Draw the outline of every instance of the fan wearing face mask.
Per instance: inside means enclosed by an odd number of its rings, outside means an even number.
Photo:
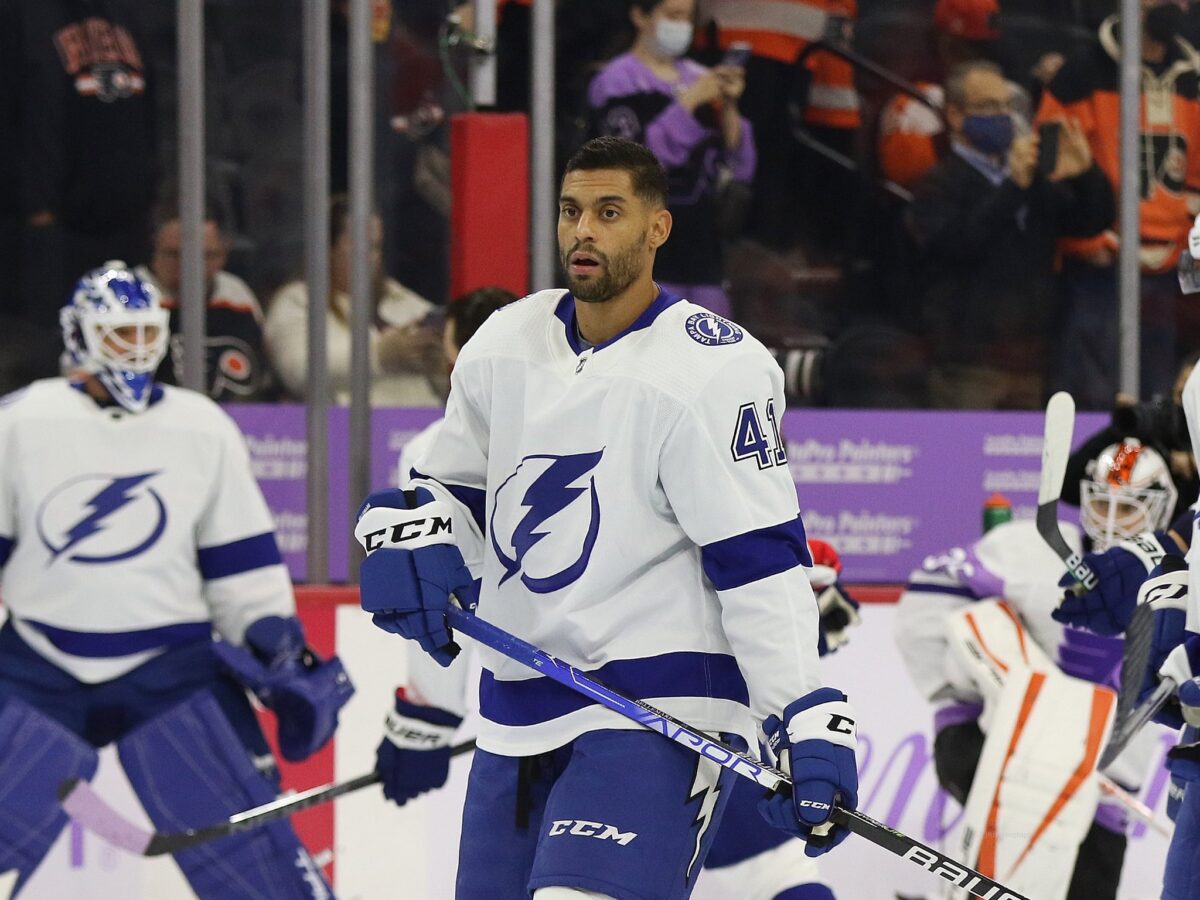
[[[727,317],[731,314],[730,301],[721,285],[724,276],[721,216],[732,214],[737,189],[729,190],[730,184],[747,186],[753,178],[757,158],[751,127],[737,107],[745,85],[744,69],[732,60],[710,69],[683,57],[692,44],[696,0],[634,0],[629,13],[636,37],[630,50],[610,61],[590,83],[589,98],[592,135],[620,136],[645,144],[663,164],[669,179],[668,205],[674,221],[672,242],[659,249],[655,272],[663,288]]]
[[[1028,131],[1015,108],[1013,90],[997,64],[976,59],[953,68],[945,84],[946,120],[952,150],[919,180],[905,222],[918,250],[914,269],[920,282],[921,329],[931,349],[929,388],[933,404],[939,408],[978,409],[1034,409],[1042,404],[1056,298],[1056,242],[1060,237],[1097,235],[1113,217],[1113,196],[1106,179],[1094,162],[1081,122],[1067,117],[1058,121],[1057,152],[1048,166],[1039,166],[1040,136]]]

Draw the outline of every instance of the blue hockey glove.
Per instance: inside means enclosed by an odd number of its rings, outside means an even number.
[[[1165,554],[1184,552],[1166,532],[1145,532],[1115,545],[1102,553],[1086,553],[1082,559],[1096,575],[1099,582],[1096,589],[1077,595],[1069,589],[1058,608],[1050,614],[1058,622],[1088,629],[1099,634],[1113,636],[1120,634],[1128,625],[1136,606],[1138,589],[1151,569],[1160,562]],[[1076,583],[1069,573],[1059,581],[1059,587],[1072,588]]]
[[[336,729],[339,711],[354,693],[354,687],[337,656],[323,661],[305,647],[303,631],[298,619],[269,616],[255,621],[246,629],[243,648],[224,642],[215,642],[212,648],[227,670],[277,716],[279,749],[286,760],[295,762],[305,759],[323,746]]]
[[[394,710],[388,714],[385,724],[385,736],[377,748],[376,767],[381,776],[385,797],[400,805],[428,791],[441,787],[448,778],[451,738],[462,720],[452,712],[435,707],[417,705],[406,700],[403,691],[398,690]]]
[[[1159,675],[1171,678],[1177,685],[1175,696],[1155,716],[1154,720],[1171,728],[1178,728],[1186,724],[1193,727],[1200,727],[1200,635],[1185,631],[1186,638],[1168,654],[1158,671]],[[1142,687],[1152,689],[1157,682],[1149,682]]]
[[[1153,611],[1151,647],[1138,698],[1140,703],[1158,685],[1160,671],[1172,652],[1183,643],[1187,635],[1185,628],[1188,586],[1187,565],[1183,558],[1169,553],[1155,568],[1139,590],[1139,603],[1148,603]],[[1172,699],[1155,717],[1160,723],[1172,728],[1182,727],[1183,721],[1179,704]]]
[[[420,488],[414,491],[387,490],[371,494],[360,509],[355,535],[368,554],[360,569],[360,600],[362,608],[372,614],[375,626],[417,641],[439,664],[447,667],[459,651],[445,618],[452,592],[472,606],[476,593],[474,582],[454,541],[454,510],[447,502],[435,500],[430,491]]]
[[[1183,731],[1179,742],[1175,747],[1168,751],[1166,765],[1171,775],[1171,784],[1168,795],[1168,816],[1175,822],[1175,816],[1171,814],[1171,798],[1177,781],[1185,790],[1187,784],[1200,784],[1200,732],[1196,727],[1188,726]],[[1183,789],[1179,793],[1179,798],[1175,804],[1177,814],[1179,803],[1182,799]]]
[[[829,824],[834,804],[853,811],[857,805],[858,780],[855,757],[856,743],[856,717],[844,694],[834,688],[818,689],[788,705],[782,719],[770,714],[762,725],[778,767],[793,778],[793,791],[770,794],[759,803],[759,811],[771,825],[806,840],[806,856],[817,857],[840,843],[850,832],[842,826]]]

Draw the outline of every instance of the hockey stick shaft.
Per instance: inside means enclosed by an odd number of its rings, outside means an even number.
[[[64,809],[72,819],[113,845],[137,855],[156,856],[174,853],[209,841],[255,828],[380,782],[382,778],[378,772],[371,772],[341,782],[326,784],[280,798],[233,815],[227,820],[208,826],[177,832],[151,832],[131,822],[105,802],[87,781],[73,778],[65,780],[59,787],[59,797]],[[450,756],[456,756],[475,750],[475,740],[470,740],[451,748]]]
[[[526,642],[479,618],[452,605],[447,613],[450,625],[482,644],[552,679],[606,707],[686,747],[693,752],[770,790],[790,789],[792,783],[788,775],[644,702],[598,683],[582,672]],[[981,873],[862,813],[834,806],[831,817],[834,822],[963,889],[988,900],[1029,900]]]
[[[1070,453],[1075,414],[1074,400],[1068,392],[1058,392],[1050,398],[1046,408],[1044,427],[1044,437],[1036,522],[1039,534],[1064,562],[1071,575],[1088,591],[1096,589],[1098,581],[1093,571],[1068,544],[1060,529],[1057,510]]]
[[[1155,815],[1152,809],[1128,791],[1121,787],[1102,773],[1099,777],[1099,785],[1102,792],[1110,796],[1118,802],[1137,818],[1144,822],[1147,826],[1168,839],[1172,836],[1172,829],[1163,824]]]

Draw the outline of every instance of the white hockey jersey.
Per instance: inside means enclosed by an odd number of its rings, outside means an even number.
[[[593,349],[578,340],[573,297],[560,290],[540,292],[495,313],[469,342],[456,363],[445,423],[426,452],[415,484],[457,504],[462,523],[455,529],[465,560],[483,584],[479,615],[621,690],[646,700],[702,729],[756,736],[747,707],[760,719],[817,687],[817,606],[804,569],[810,560],[777,424],[783,412],[782,373],[762,346],[735,324],[664,292],[627,332]],[[553,749],[589,730],[638,726],[484,647],[479,746],[493,752],[521,756]]]
[[[276,544],[271,516],[253,476],[246,446],[236,426],[212,401],[197,393],[170,387],[155,387],[161,397],[142,413],[132,415],[119,407],[103,407],[62,378],[41,381],[0,400],[0,594],[19,636],[45,657],[83,682],[94,683],[116,678],[171,646],[217,634],[239,643],[246,626],[264,615],[294,616],[291,584]]]
[[[1186,557],[1189,565],[1189,590],[1186,629],[1190,632],[1200,634],[1200,561],[1200,543],[1197,539],[1197,519],[1200,515],[1200,499],[1191,507],[1194,513],[1193,526],[1189,547]],[[1194,459],[1200,459],[1200,399],[1200,366],[1195,366],[1185,384],[1181,400],[1188,428]]]

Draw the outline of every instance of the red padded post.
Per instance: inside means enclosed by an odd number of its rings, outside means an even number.
[[[528,121],[524,114],[494,113],[463,113],[451,118],[451,181],[450,290],[452,298],[484,286],[501,286],[523,297],[528,291],[529,273],[528,245],[529,211]]]

